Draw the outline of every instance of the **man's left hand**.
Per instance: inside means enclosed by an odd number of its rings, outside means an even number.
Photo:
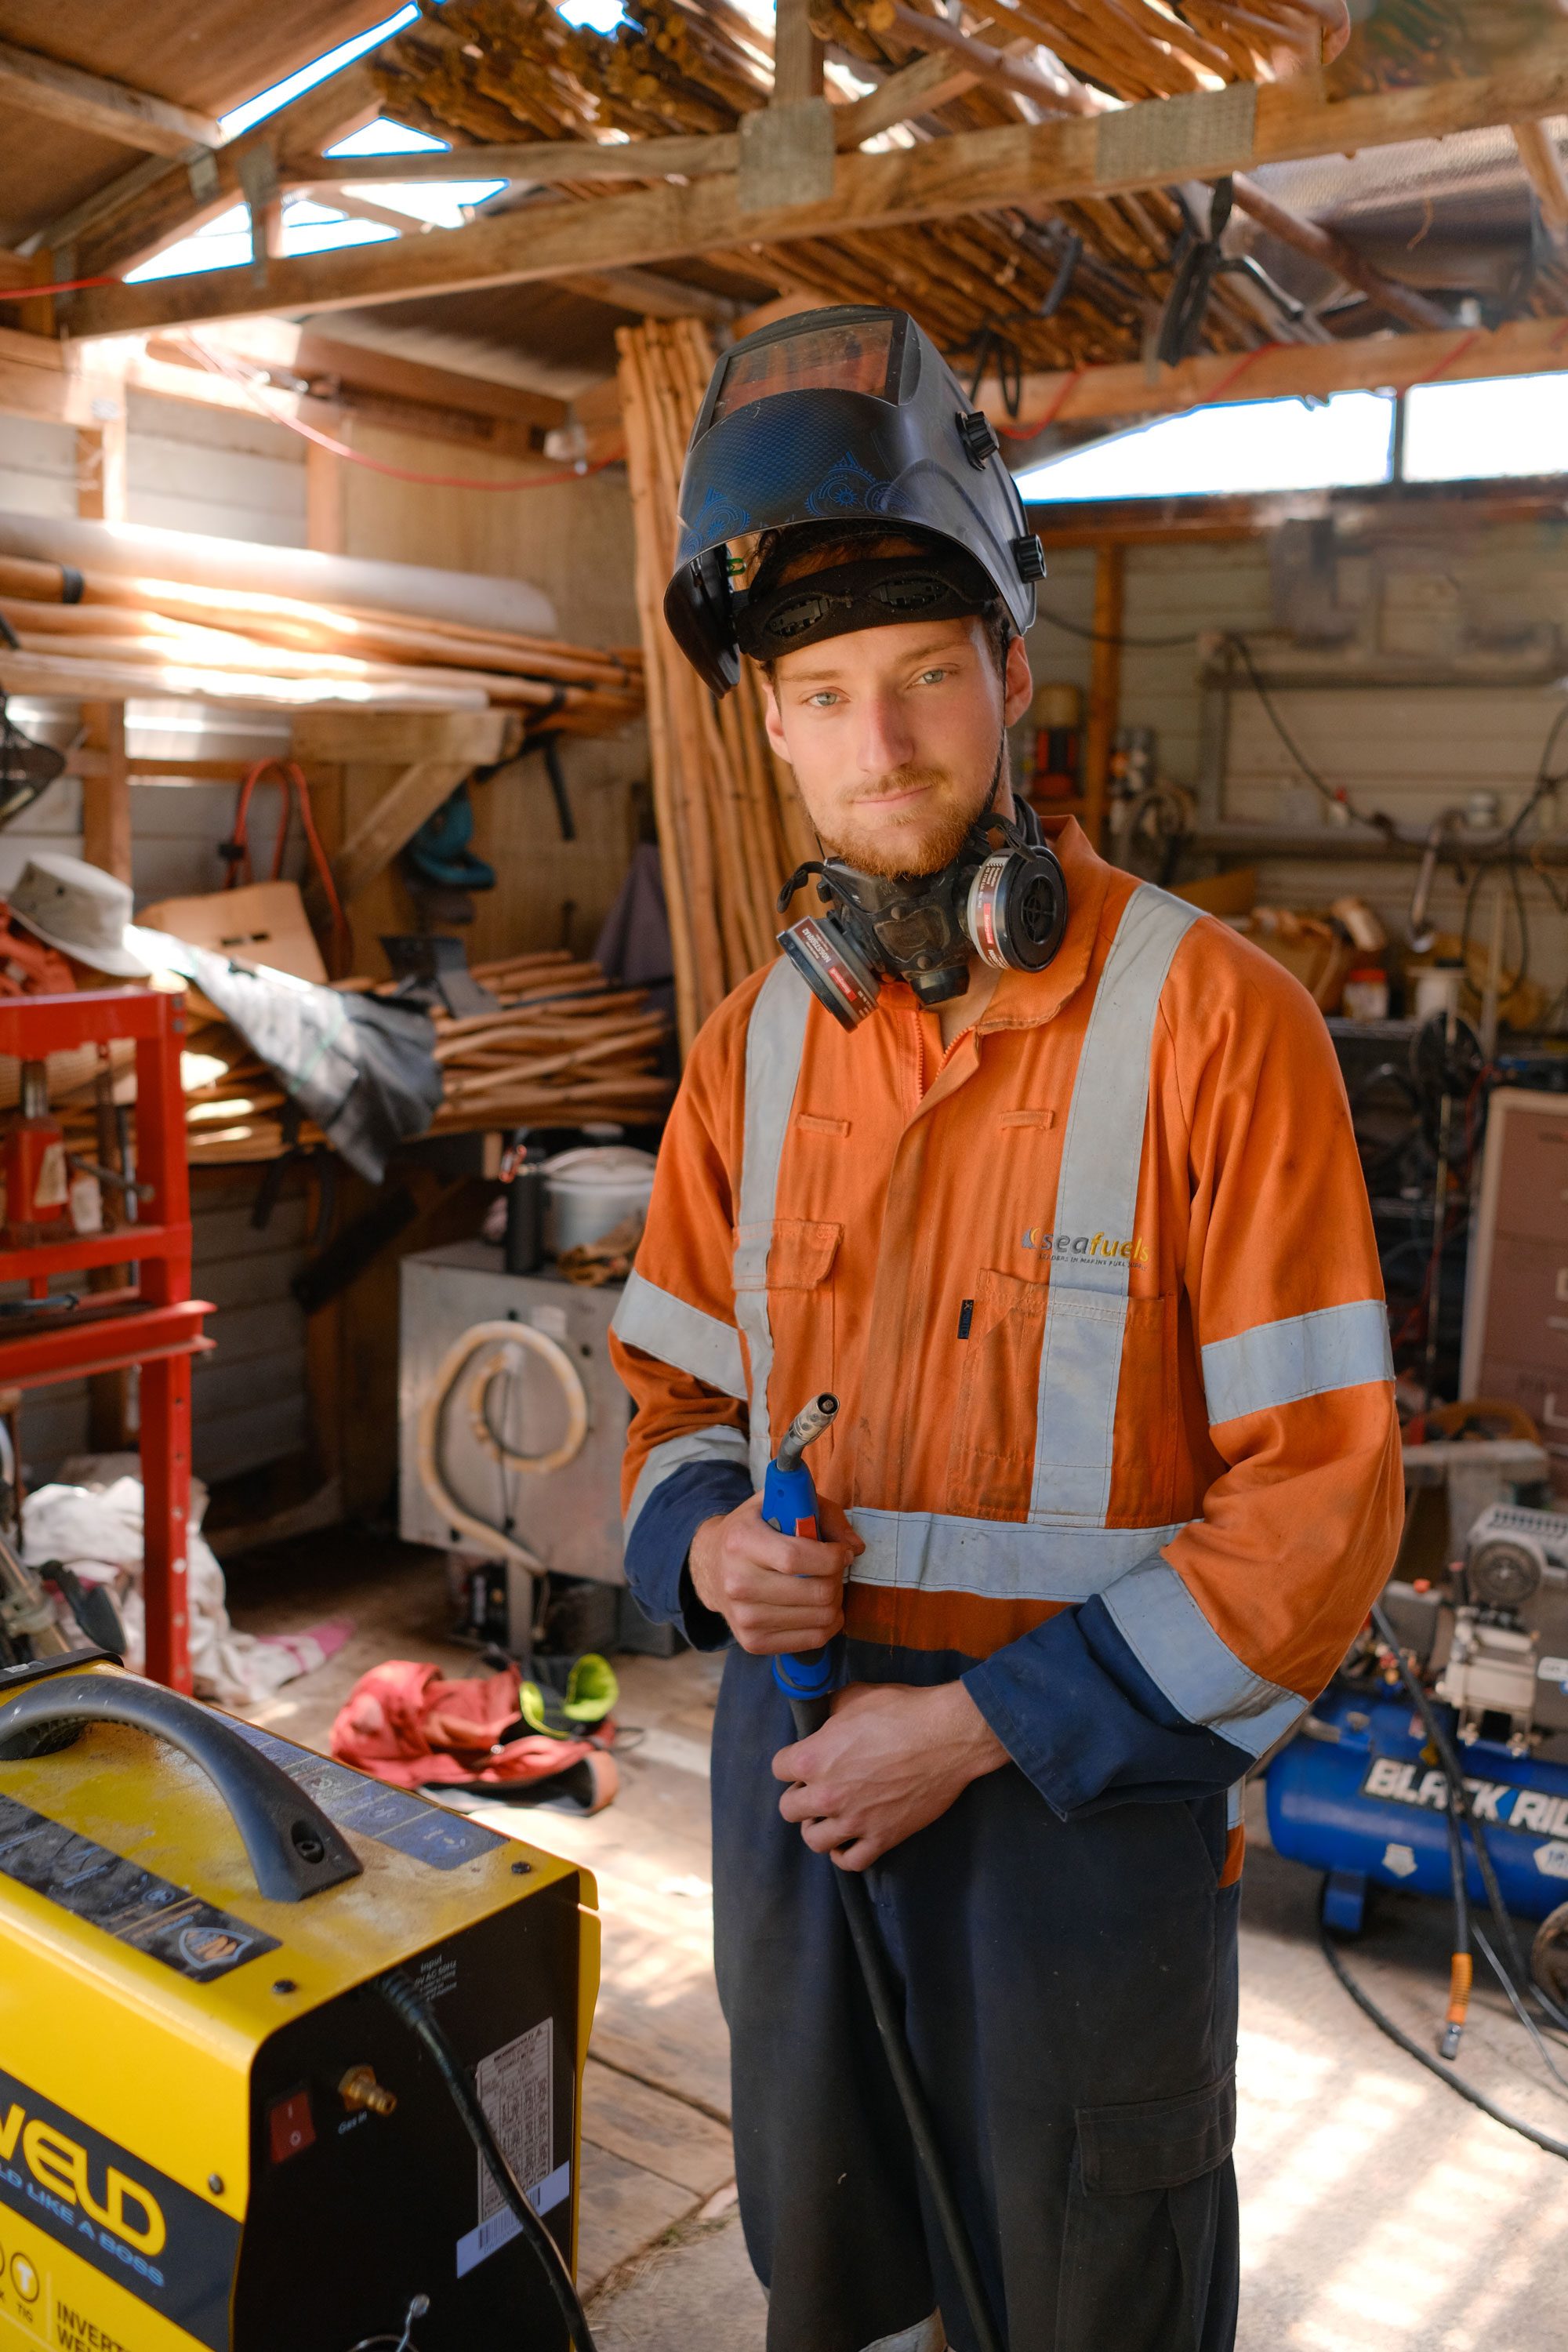
[[[807,1739],[782,1749],[773,1759],[774,1777],[789,1783],[778,1808],[784,1820],[800,1823],[805,1843],[844,1868],[859,1871],[944,1812],[971,1781],[1005,1764],[1008,1755],[960,1682],[932,1687],[856,1684],[837,1694],[830,1721]]]

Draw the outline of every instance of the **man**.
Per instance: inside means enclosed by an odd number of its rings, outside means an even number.
[[[826,850],[832,913],[788,935],[789,957],[737,989],[696,1041],[661,1155],[647,1231],[616,1322],[616,1360],[637,1404],[625,1467],[628,1576],[645,1609],[727,1655],[713,1757],[716,1963],[732,2041],[738,2183],[749,2251],[770,2295],[768,2352],[974,2352],[974,2336],[911,2152],[835,1898],[832,1870],[863,1871],[991,2304],[1011,2352],[1221,2352],[1234,2341],[1238,2255],[1232,2168],[1240,1780],[1327,1682],[1393,1561],[1402,1491],[1378,1262],[1345,1100],[1321,1017],[1294,980],[1221,925],[1102,863],[1071,818],[1047,819],[1047,849],[1011,794],[1004,730],[1026,709],[1034,547],[989,434],[931,347],[898,314],[838,310],[763,331],[721,361],[688,456],[683,561],[666,608],[685,648],[721,689],[737,638],[768,670],[768,726]],[[813,1454],[826,1540],[809,1543],[762,1523],[761,1474],[795,1412],[826,1388],[842,1409]],[[827,1727],[796,1743],[769,1660],[835,1642],[839,1688]],[[985,891],[1014,925],[1005,954],[986,925]]]

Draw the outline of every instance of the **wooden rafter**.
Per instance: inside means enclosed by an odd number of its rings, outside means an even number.
[[[218,124],[184,107],[42,55],[0,40],[0,103],[62,121],[75,130],[165,157],[182,157],[193,144],[215,148],[223,138]]]
[[[401,242],[275,260],[261,289],[247,271],[232,270],[89,291],[74,298],[68,328],[78,337],[132,331],[186,320],[244,315],[262,307],[306,311],[382,302],[443,290],[563,278],[591,268],[655,264],[752,245],[772,247],[1011,205],[1047,204],[1161,186],[1200,171],[1205,175],[1547,117],[1568,109],[1568,29],[1489,74],[1330,101],[1320,76],[1151,101],[1100,116],[968,132],[889,153],[839,153],[831,198],[739,216],[736,181],[728,174],[654,187],[591,204],[542,204]]]
[[[1009,416],[994,378],[980,387],[979,404],[997,425],[1022,440],[1034,437],[1047,425],[1178,414],[1201,406],[1295,397],[1323,398],[1345,390],[1410,389],[1429,383],[1470,381],[1568,372],[1568,320],[1530,319],[1489,331],[1447,327],[1444,331],[1373,337],[1324,344],[1273,344],[1244,356],[1206,353],[1150,374],[1142,362],[1023,376],[1016,416]]]
[[[567,421],[566,404],[555,397],[460,374],[372,348],[334,341],[284,320],[258,318],[232,329],[209,329],[205,336],[251,383],[208,372],[190,343],[173,336],[101,352],[0,327],[0,414],[90,427],[96,402],[121,402],[127,388],[195,404],[331,427],[346,413],[368,424],[527,460],[537,454],[545,432]]]
[[[63,275],[86,276],[129,269],[243,198],[241,166],[247,154],[269,147],[278,162],[279,184],[288,184],[295,160],[319,157],[320,151],[377,117],[380,96],[366,72],[356,65],[317,86],[249,131],[216,150],[199,153],[194,162],[143,162],[45,229],[39,241],[46,249],[74,252],[74,267]]]

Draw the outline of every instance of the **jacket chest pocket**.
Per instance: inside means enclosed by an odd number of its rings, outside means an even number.
[[[767,1434],[769,1453],[775,1449],[790,1420],[815,1393],[835,1387],[834,1265],[844,1231],[842,1225],[819,1221],[783,1219],[740,1226],[735,1234],[734,1287],[737,1321],[745,1338],[751,1363],[753,1438]],[[819,1471],[831,1457],[833,1432],[812,1455]],[[766,1418],[757,1410],[760,1391],[767,1400]]]
[[[988,1267],[980,1274],[963,1353],[958,1400],[948,1459],[946,1509],[959,1515],[984,1517],[1020,1517],[1027,1509],[1036,1432],[1039,1361],[1049,1286]]]

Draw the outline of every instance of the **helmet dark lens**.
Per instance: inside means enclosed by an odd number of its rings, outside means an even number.
[[[948,582],[931,574],[898,574],[871,587],[868,593],[870,599],[892,610],[915,614],[924,610],[952,593]]]
[[[789,639],[797,637],[815,626],[846,600],[813,594],[778,608],[768,618],[765,625],[767,635]]]

